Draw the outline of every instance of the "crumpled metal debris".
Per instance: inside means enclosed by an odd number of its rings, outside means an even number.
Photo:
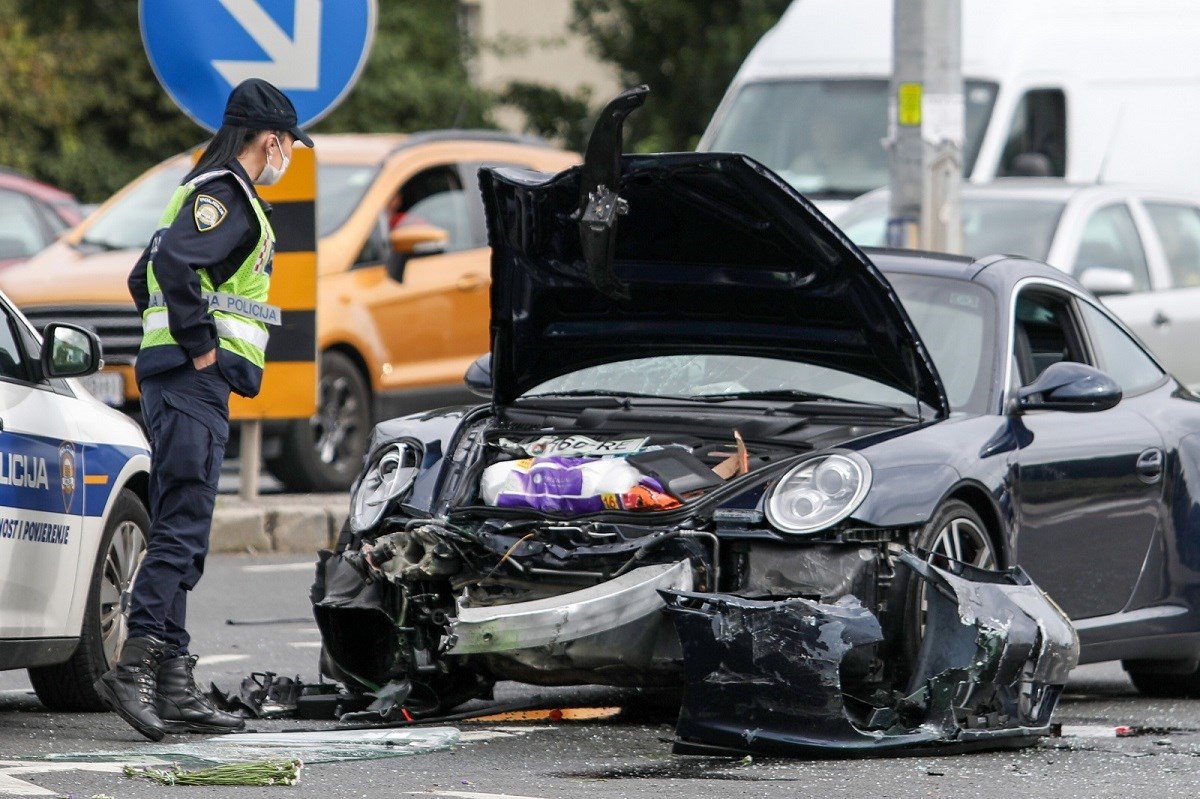
[[[761,754],[779,756],[863,756],[919,746],[949,751],[1024,746],[1049,733],[1050,717],[1080,650],[1077,637],[1064,613],[1037,588],[1022,570],[990,571],[951,561],[944,570],[905,552],[899,562],[926,583],[928,603],[922,643],[907,692],[860,692],[842,684],[841,665],[856,648],[876,644],[884,638],[878,619],[853,596],[832,604],[805,600],[757,601],[730,595],[662,591],[682,642],[686,685],[673,751],[686,754]]]

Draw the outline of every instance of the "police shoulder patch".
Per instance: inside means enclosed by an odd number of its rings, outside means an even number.
[[[225,206],[218,200],[208,195],[201,194],[196,197],[193,210],[196,227],[199,232],[207,232],[219,226],[226,217],[228,212]]]

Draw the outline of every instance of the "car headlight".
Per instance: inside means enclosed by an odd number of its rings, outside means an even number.
[[[381,518],[391,503],[404,495],[412,485],[421,463],[421,451],[419,446],[409,442],[395,442],[383,448],[373,457],[370,465],[355,490],[351,503],[350,521],[352,529],[360,531],[373,527]]]
[[[807,460],[790,470],[772,490],[766,506],[767,519],[776,528],[784,532],[797,534],[814,532],[825,528],[849,516],[861,503],[869,487],[871,478],[870,467],[866,460],[855,452],[832,454]]]

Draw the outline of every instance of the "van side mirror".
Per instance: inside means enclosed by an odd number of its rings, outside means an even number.
[[[96,372],[103,366],[101,344],[98,336],[93,332],[77,326],[57,323],[51,323],[44,329],[39,361],[42,378],[82,377]]]
[[[1089,267],[1084,264],[1080,264],[1085,267],[1079,276],[1080,283],[1087,289],[1097,296],[1130,294],[1135,291],[1136,287],[1133,275],[1126,271],[1107,267]]]
[[[1089,365],[1067,361],[1060,361],[1050,365],[1030,384],[1019,389],[1017,393],[1017,406],[1020,411],[1045,409],[1052,410],[1086,412],[1104,411],[1115,406],[1122,400],[1123,392],[1119,385],[1107,374]]]
[[[445,252],[448,245],[449,235],[445,229],[427,224],[400,225],[389,233],[389,243],[393,254],[388,260],[388,275],[398,282],[403,279],[404,266],[409,258],[438,254]]]

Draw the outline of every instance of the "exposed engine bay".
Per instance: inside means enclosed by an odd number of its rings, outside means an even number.
[[[933,566],[910,554],[909,530],[840,528],[798,542],[771,530],[763,510],[765,492],[806,454],[871,431],[859,415],[854,425],[812,424],[797,416],[758,417],[766,432],[713,413],[725,429],[709,436],[703,420],[688,418],[688,434],[670,433],[662,423],[600,431],[584,413],[578,419],[510,416],[500,424],[490,416],[467,429],[450,461],[462,467],[456,483],[446,477],[446,511],[433,516],[393,502],[368,529],[345,532],[337,552],[324,552],[312,598],[324,641],[323,671],[360,692],[386,692],[410,718],[437,716],[472,698],[489,698],[494,681],[507,679],[543,685],[685,686],[679,749],[809,754],[822,746],[881,748],[973,739],[1003,731],[1015,740],[1044,732],[1058,691],[1078,652],[1072,628],[1061,615],[1046,629],[1047,600],[1020,572],[981,572],[950,561]],[[379,448],[355,500],[380,502],[369,481],[391,490],[422,465],[415,443],[400,440]],[[741,741],[727,729],[733,712],[757,704],[771,707],[770,719],[791,718],[788,731]],[[927,583],[928,613],[920,648],[897,643],[914,632],[900,609],[916,583]],[[763,625],[778,642],[767,651],[733,627]],[[968,620],[966,593],[985,588],[988,613]],[[780,692],[795,694],[787,714],[776,713]],[[765,729],[761,718],[733,722]],[[719,722],[704,708],[725,708]],[[617,408],[602,421],[633,413]],[[876,430],[897,424],[881,417]],[[825,727],[838,733],[822,744]]]

